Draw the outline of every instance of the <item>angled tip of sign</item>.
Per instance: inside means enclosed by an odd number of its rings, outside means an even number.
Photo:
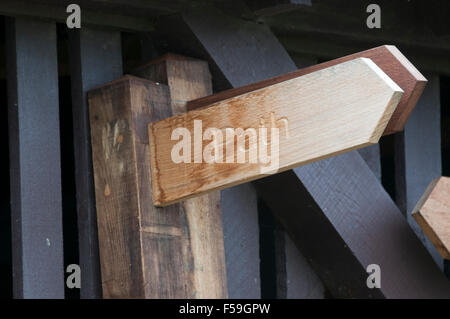
[[[380,83],[384,84],[392,90],[392,95],[388,103],[384,113],[380,119],[380,121],[373,132],[369,140],[373,144],[377,143],[385,131],[386,127],[390,121],[404,93],[404,91],[376,64],[372,60],[368,58],[359,58],[362,60],[372,69],[375,75],[379,77],[381,81]]]

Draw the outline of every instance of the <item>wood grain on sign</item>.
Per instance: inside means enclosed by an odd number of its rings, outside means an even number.
[[[377,143],[400,99],[403,92],[396,84],[369,59],[359,58],[300,77],[292,79],[216,103],[210,107],[193,111],[154,123],[149,126],[154,204],[162,206],[216,189],[220,189],[253,180],[277,171],[281,171],[357,148]],[[242,153],[251,153],[253,146],[259,150],[251,163],[248,154],[243,162],[238,163],[238,138],[223,142],[210,142],[215,148],[214,154],[216,162],[205,163],[208,146],[201,139],[201,131],[210,128],[216,128],[224,132],[229,128],[255,129],[256,135],[251,143],[244,140],[245,149]],[[175,163],[172,155],[175,144],[183,142],[171,140],[172,132],[178,128],[186,129],[192,137],[193,151],[190,157],[190,146],[185,149],[186,155],[182,163]],[[279,143],[273,142],[270,138],[264,139],[261,127],[269,128],[267,135],[273,135],[275,127],[279,129]],[[273,156],[268,160],[269,164],[262,163],[260,154],[265,151]],[[227,147],[237,150],[231,156],[227,156]],[[279,147],[278,157],[276,147]]]
[[[440,178],[433,180],[417,204],[412,214],[412,215],[426,235],[444,259],[450,259],[450,177],[440,177]]]
[[[189,229],[191,247],[194,254],[194,263],[198,269],[194,269],[195,274],[198,297],[218,297],[223,298],[227,296],[226,274],[224,266],[225,262],[220,191],[217,191],[186,200],[178,205],[179,213],[184,219]],[[137,76],[160,83],[167,84],[169,89],[172,115],[186,112],[186,105],[187,101],[212,93],[211,77],[207,62],[169,53],[138,68],[133,73]]]
[[[311,66],[245,86],[224,91],[217,94],[189,102],[187,106],[188,110],[196,109],[209,106],[216,102],[246,93],[307,74],[347,61],[360,57],[369,58],[379,66],[404,92],[397,108],[382,135],[388,135],[403,130],[407,120],[422,93],[427,81],[426,79],[407,59],[395,46],[385,45],[357,53],[319,64]]]
[[[130,76],[126,76],[89,92],[89,100],[92,146],[101,266],[103,294],[104,298],[209,298],[226,297],[226,289],[221,225],[212,223],[208,216],[215,216],[221,210],[218,208],[219,198],[213,198],[214,194],[182,205],[178,204],[163,208],[157,208],[152,205],[152,198],[147,124],[153,121],[160,120],[171,115],[169,88],[165,85]],[[189,212],[195,212],[199,218],[190,218]]]

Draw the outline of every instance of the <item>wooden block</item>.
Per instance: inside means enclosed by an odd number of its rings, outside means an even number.
[[[89,101],[92,147],[102,279],[103,296],[107,298],[213,298],[226,296],[226,284],[220,279],[224,277],[223,248],[214,241],[218,238],[207,235],[216,233],[221,235],[221,228],[214,224],[207,224],[209,218],[190,220],[179,204],[161,209],[152,205],[152,198],[147,124],[171,116],[169,88],[165,85],[129,76],[118,79],[88,93]],[[204,217],[218,208],[207,206],[218,201],[202,203],[202,211],[195,207],[189,208]],[[205,255],[205,251],[215,254]],[[208,228],[207,233],[201,231]]]
[[[181,215],[185,216],[186,221],[191,229],[190,233],[192,249],[195,253],[194,258],[196,262],[204,270],[196,273],[198,296],[206,297],[227,297],[227,289],[225,269],[225,262],[220,191],[216,191],[184,201],[178,206]],[[167,84],[170,92],[170,101],[172,114],[180,114],[186,112],[186,103],[190,100],[211,94],[212,90],[211,77],[207,62],[169,53],[148,63],[136,69],[133,74],[155,82]]]
[[[391,118],[383,134],[388,135],[403,130],[407,120],[422,93],[427,81],[425,77],[417,70],[395,46],[385,45],[357,53],[301,69],[255,83],[237,88],[227,90],[215,95],[202,98],[189,102],[187,106],[188,110],[197,109],[211,105],[215,102],[260,89],[264,87],[278,83],[307,74],[347,61],[360,57],[369,58],[379,66],[404,92],[397,108]]]
[[[400,99],[403,91],[369,59],[359,58],[329,68],[273,85],[216,103],[210,107],[192,111],[154,123],[149,126],[154,204],[162,206],[216,189],[221,189],[256,179],[277,171],[283,171],[294,167],[361,147],[377,143]],[[228,128],[252,128],[259,131],[257,143],[251,143],[252,147],[259,143],[265,147],[258,147],[258,156],[254,151],[251,164],[248,157],[238,160],[238,151],[226,158],[226,148],[238,149],[235,137],[227,143],[217,142],[215,157],[211,163],[204,163],[210,160],[201,152],[208,149],[208,145],[193,135],[201,131],[200,124],[207,133],[207,128],[216,128],[224,132]],[[194,148],[191,156],[191,146],[186,147],[186,154],[181,163],[176,163],[172,155],[175,144],[183,143],[171,139],[173,131],[178,128],[184,132],[192,133]],[[261,127],[269,127],[270,134],[275,134],[277,127],[279,132],[279,144],[275,138],[264,140],[261,136]],[[269,147],[272,155],[269,165],[263,164],[260,154]],[[187,140],[191,143],[190,135]],[[223,158],[218,154],[223,153]]]
[[[186,105],[189,101],[212,94],[211,74],[210,76],[207,62],[171,53],[168,53],[159,58],[153,60],[149,63],[135,69],[132,73],[133,75],[168,85],[169,87],[171,99],[171,109],[174,114],[186,113]]]
[[[413,211],[412,215],[423,231],[444,259],[450,259],[450,177],[441,177],[432,181],[419,201]]]

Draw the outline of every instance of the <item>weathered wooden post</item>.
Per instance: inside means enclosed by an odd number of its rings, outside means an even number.
[[[148,141],[147,127],[149,123],[163,119],[177,112],[175,108],[183,98],[191,99],[210,93],[211,87],[209,74],[206,63],[189,59],[173,60],[167,58],[152,65],[162,72],[159,76],[168,76],[169,86],[139,78],[127,76],[91,91],[89,97],[95,182],[103,289],[104,297],[171,298],[223,298],[227,296],[222,227],[219,196],[215,193],[164,208],[153,207],[150,171],[150,151]],[[169,72],[165,72],[172,67],[178,76],[186,71],[184,81],[173,83]],[[200,73],[192,71],[197,67],[202,69],[202,77],[188,81],[188,77]],[[197,86],[197,90],[192,90],[193,86]]]

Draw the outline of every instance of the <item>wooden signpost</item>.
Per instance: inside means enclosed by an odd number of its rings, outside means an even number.
[[[384,46],[356,54],[354,58],[332,61],[243,87],[197,99],[211,92],[210,76],[205,62],[169,54],[137,70],[135,74],[145,78],[126,76],[89,92],[89,102],[102,275],[104,297],[172,297],[176,298],[227,297],[224,264],[223,235],[218,190],[280,172],[308,163],[376,143],[390,125],[395,132],[400,119],[411,111],[421,92],[426,81],[395,48]],[[371,55],[381,61],[382,68],[372,60],[359,55]],[[208,282],[217,283],[213,288]],[[399,114],[393,123],[394,114]]]
[[[291,168],[372,144],[377,143],[383,132],[404,91],[394,82],[370,59],[359,58],[318,71],[271,85],[214,103],[210,106],[179,115],[151,124],[149,128],[153,197],[155,206],[163,206],[210,191],[224,188],[257,179],[266,175],[287,170]]]

